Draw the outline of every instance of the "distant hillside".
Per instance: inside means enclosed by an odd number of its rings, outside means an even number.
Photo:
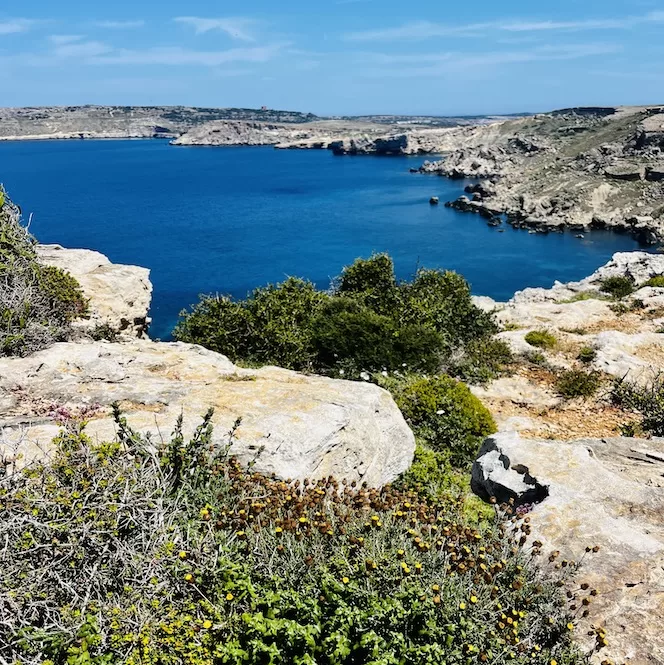
[[[261,109],[219,108],[200,108],[181,106],[155,106],[151,107],[135,106],[69,106],[55,107],[0,108],[0,140],[14,140],[60,138],[149,138],[154,137],[175,138],[201,124],[215,120],[238,120],[289,123],[297,124],[304,123],[317,119],[315,115],[297,112]]]

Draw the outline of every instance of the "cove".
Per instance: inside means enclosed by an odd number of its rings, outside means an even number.
[[[148,266],[154,286],[151,336],[167,340],[181,310],[196,302],[201,293],[224,293],[242,299],[251,289],[292,275],[306,277],[324,289],[346,264],[375,252],[388,252],[394,259],[398,276],[407,279],[420,267],[453,269],[466,276],[475,294],[506,300],[522,288],[579,279],[593,272],[616,252],[640,248],[631,237],[597,230],[578,240],[573,233],[539,235],[504,227],[504,232],[487,226],[481,218],[445,208],[441,203],[458,198],[467,182],[409,173],[409,168],[421,165],[424,157],[336,157],[328,151],[308,150],[278,151],[268,147],[215,148],[173,147],[163,140],[124,141],[87,141],[0,142],[0,180],[27,217],[32,214],[31,230],[41,242],[94,249],[106,254],[113,262]],[[429,206],[429,197],[440,196],[441,206]]]

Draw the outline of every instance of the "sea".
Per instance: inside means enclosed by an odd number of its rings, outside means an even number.
[[[168,340],[181,311],[197,303],[199,295],[217,293],[243,299],[252,289],[293,276],[307,278],[323,289],[354,259],[385,251],[393,257],[398,277],[406,280],[422,267],[456,270],[467,278],[474,294],[505,300],[527,286],[551,286],[555,280],[570,281],[589,275],[616,252],[639,249],[637,242],[625,235],[595,231],[578,238],[576,233],[530,234],[504,224],[502,229],[489,227],[481,217],[445,208],[441,203],[460,197],[467,182],[408,172],[422,164],[424,157],[337,156],[322,150],[276,150],[270,147],[174,147],[163,139],[0,142],[0,179],[40,242],[100,251],[114,262],[149,267],[154,288],[151,337]],[[439,207],[428,204],[432,195],[441,198]]]

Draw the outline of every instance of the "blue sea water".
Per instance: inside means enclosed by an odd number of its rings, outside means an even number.
[[[151,336],[167,339],[182,309],[196,302],[199,294],[220,292],[243,298],[252,288],[293,275],[308,278],[322,287],[357,257],[385,251],[393,256],[399,277],[408,278],[419,267],[454,269],[470,281],[474,293],[504,300],[526,286],[550,286],[555,279],[563,281],[582,278],[607,261],[614,252],[638,249],[631,237],[595,231],[581,241],[573,233],[534,235],[508,227],[501,233],[479,217],[428,204],[431,195],[439,196],[442,202],[459,197],[466,183],[410,173],[408,168],[421,165],[422,158],[372,157],[337,157],[326,151],[277,151],[271,148],[215,148],[173,147],[160,140],[141,141],[59,141],[0,143],[0,180],[26,215],[33,214],[31,229],[41,242],[96,249],[115,262],[150,267],[154,289]]]

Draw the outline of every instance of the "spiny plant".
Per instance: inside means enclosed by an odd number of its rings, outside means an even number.
[[[69,274],[57,268],[43,265],[38,259],[35,247],[36,242],[22,222],[20,210],[6,195],[0,186],[0,355],[27,355],[67,336],[70,322],[86,313],[87,303],[76,280]]]
[[[0,660],[14,664],[201,665],[261,663],[312,665],[482,664],[570,665],[585,662],[572,642],[573,629],[595,593],[585,585],[575,589],[569,602],[561,592],[580,564],[566,561],[560,567],[541,562],[542,544],[529,538],[531,525],[502,506],[498,518],[483,530],[463,521],[460,499],[426,496],[406,487],[370,488],[357,482],[325,478],[290,481],[260,474],[230,457],[237,421],[225,446],[213,447],[210,412],[189,440],[183,436],[182,420],[164,445],[135,433],[116,407],[117,442],[101,443],[85,435],[84,423],[70,419],[54,443],[52,458],[18,470],[10,464],[0,482],[0,540],[3,564],[0,573]]]

